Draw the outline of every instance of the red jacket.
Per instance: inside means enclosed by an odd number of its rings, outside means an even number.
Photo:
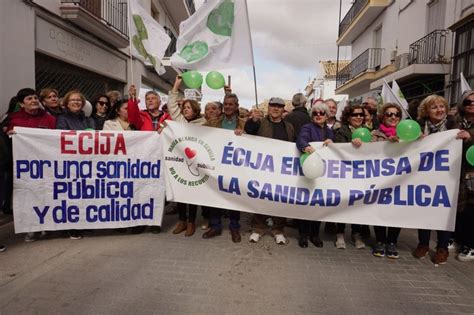
[[[56,118],[42,109],[40,109],[37,115],[33,115],[29,114],[22,108],[20,111],[13,113],[9,115],[9,119],[7,127],[7,131],[11,130],[15,127],[39,128],[46,129],[56,129]]]
[[[159,126],[166,120],[171,120],[171,116],[167,113],[163,113],[159,116],[158,123],[158,127],[156,128],[153,127],[153,123],[151,115],[146,111],[140,111],[138,105],[138,100],[134,99],[129,99],[128,104],[128,119],[130,124],[134,126],[137,130],[146,131],[156,131],[162,128]]]

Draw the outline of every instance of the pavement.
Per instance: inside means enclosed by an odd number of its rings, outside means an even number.
[[[22,235],[14,235],[12,221],[0,225],[0,241],[7,245],[7,251],[0,253],[0,314],[258,314],[423,314],[474,313],[474,263],[461,263],[451,255],[446,265],[436,266],[428,259],[418,260],[410,256],[417,243],[417,231],[404,229],[399,242],[400,258],[396,260],[373,257],[369,248],[358,250],[348,244],[346,251],[335,249],[333,242],[334,236],[323,234],[324,248],[298,248],[295,229],[287,228],[290,242],[287,246],[278,246],[268,234],[257,244],[248,243],[250,214],[242,214],[242,243],[233,244],[226,228],[221,236],[208,240],[201,239],[202,230],[198,229],[195,235],[189,238],[171,233],[177,220],[175,216],[165,216],[162,234],[143,233],[138,235],[120,234],[113,230],[87,232],[83,240],[71,240],[61,233],[52,233],[45,239],[32,243],[25,243]]]

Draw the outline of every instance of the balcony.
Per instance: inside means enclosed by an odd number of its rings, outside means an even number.
[[[449,74],[450,72],[449,56],[446,55],[446,47],[448,40],[449,31],[445,30],[435,30],[413,43],[409,46],[408,61],[408,65],[404,67],[398,67],[398,71],[378,80],[374,81],[370,86],[371,89],[376,89],[382,86],[385,79],[388,82],[395,80],[401,84],[404,84],[411,81],[421,81]]]
[[[101,39],[118,48],[124,48],[129,45],[127,15],[127,2],[123,0],[61,0],[61,5],[60,9],[62,17],[95,35]]]
[[[181,22],[185,20],[195,12],[194,0],[161,0],[160,3],[164,5],[169,15],[171,23],[177,31]]]
[[[177,38],[175,36],[166,26],[165,29],[165,30],[168,35],[171,39],[170,43],[165,53],[164,57],[171,57],[176,51]]]
[[[340,46],[348,46],[363,32],[367,29],[367,28],[388,5],[390,4],[391,0],[355,0],[352,6],[344,17],[339,26],[339,33],[337,43]]]
[[[447,30],[435,30],[422,38],[413,43],[409,47],[409,64],[426,64],[443,63],[447,63],[447,60],[445,56],[446,52],[446,39],[448,32]]]

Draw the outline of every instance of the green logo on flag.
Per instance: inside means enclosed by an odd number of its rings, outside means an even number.
[[[204,57],[208,54],[208,46],[206,42],[200,41],[196,41],[185,45],[185,46],[178,55],[188,62],[190,62],[202,59]]]
[[[234,21],[234,5],[233,1],[227,0],[222,3],[208,15],[207,26],[213,33],[224,36],[232,36],[232,29]]]

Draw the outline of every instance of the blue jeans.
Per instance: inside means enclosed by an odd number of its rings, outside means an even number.
[[[210,215],[210,227],[213,229],[218,230],[222,230],[222,217],[224,210],[222,209],[215,208],[211,208]],[[228,210],[229,217],[230,221],[229,228],[231,230],[239,230],[240,228],[240,222],[239,224],[240,216],[240,212],[238,211]]]

